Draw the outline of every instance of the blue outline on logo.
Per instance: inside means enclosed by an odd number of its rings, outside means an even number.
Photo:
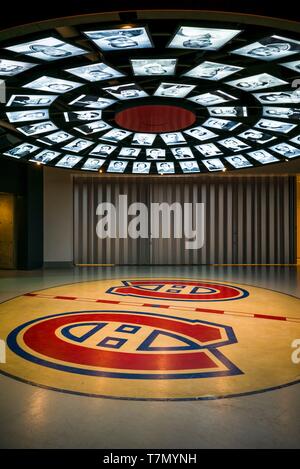
[[[139,346],[136,351],[168,351],[199,350],[205,348],[209,347],[204,347],[197,344],[191,340],[174,333],[162,331],[155,329]],[[159,335],[167,336],[181,341],[187,345],[184,346],[178,346],[164,347],[150,346]]]
[[[106,323],[87,322],[89,323],[72,324],[67,326],[64,326],[61,330],[61,335],[70,340],[73,341],[80,343],[84,342],[87,339],[91,336],[97,331],[101,330],[108,323]],[[82,326],[95,326],[90,330],[81,336],[79,337],[73,335],[70,331],[72,329],[80,327],[84,327]]]
[[[163,298],[157,298],[149,296],[138,295],[123,293],[125,294],[113,291],[117,288],[120,288],[124,286],[130,286],[137,289],[143,290],[143,285],[132,285],[132,282],[139,281],[132,279],[130,280],[122,280],[123,285],[115,286],[110,288],[105,292],[107,293],[119,296],[143,298],[154,300],[169,301],[174,301],[197,302],[209,302],[232,301],[239,300],[248,296],[249,296],[249,292],[246,290],[236,286],[227,284],[223,284],[216,282],[209,281],[205,281],[208,285],[209,283],[223,287],[229,287],[233,288],[237,290],[241,293],[241,296],[235,298],[211,299],[207,299],[203,300],[199,299],[185,299]],[[168,282],[172,283],[172,280],[163,280],[159,279],[156,283],[154,278],[153,285],[158,285],[157,289],[151,290],[152,291],[157,291],[158,287],[166,285],[164,284],[160,285],[160,282]],[[185,283],[180,281],[180,285]],[[211,289],[212,292],[217,290]],[[187,282],[191,281],[195,280],[187,280]]]
[[[62,313],[39,318],[32,320],[21,325],[14,329],[7,337],[7,345],[15,354],[33,363],[58,370],[77,374],[113,378],[136,379],[186,379],[203,378],[227,376],[240,375],[244,373],[218,350],[218,348],[225,345],[237,343],[238,342],[232,328],[221,324],[206,321],[192,320],[173,316],[150,313],[119,310],[96,310],[86,311],[81,311]],[[50,319],[54,317],[58,317],[86,313],[102,313],[123,313],[128,314],[141,315],[179,320],[193,324],[198,323],[221,327],[225,329],[228,339],[220,343],[210,345],[206,348],[228,369],[223,371],[192,373],[155,374],[147,373],[141,374],[113,372],[109,372],[79,368],[72,366],[51,362],[29,353],[21,348],[17,341],[19,333],[26,327],[44,320]]]

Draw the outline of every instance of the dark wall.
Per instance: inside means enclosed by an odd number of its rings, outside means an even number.
[[[12,161],[0,158],[0,192],[10,193],[16,195],[17,257],[17,269],[29,269],[40,268],[43,263],[43,168],[38,166],[23,164],[17,161]]]

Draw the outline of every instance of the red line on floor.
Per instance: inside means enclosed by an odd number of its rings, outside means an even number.
[[[145,304],[140,305],[144,307],[149,307],[164,308],[168,309],[171,306],[167,305],[153,304],[143,303]]]
[[[254,314],[255,319],[256,318],[269,319],[282,321],[286,321],[287,319],[286,317],[280,316],[275,316],[259,314]]]
[[[54,299],[70,300],[76,300],[77,298],[78,297],[63,296],[55,296]]]
[[[120,301],[109,300],[97,299],[92,301],[96,301],[98,303],[116,304],[120,304]]]
[[[70,300],[101,303],[106,304],[114,304],[130,306],[149,307],[178,310],[180,309],[193,312],[201,312],[213,314],[218,314],[244,317],[269,320],[285,321],[290,322],[300,322],[300,318],[294,318],[282,316],[278,316],[252,313],[235,311],[225,310],[226,311],[221,310],[202,308],[193,308],[183,305],[182,306],[178,305],[159,304],[139,303],[134,303],[123,301],[89,298],[85,298],[65,296],[58,295],[54,296],[49,295],[40,293],[26,293],[22,296],[45,298],[46,299]]]
[[[194,311],[199,312],[203,312],[219,314],[225,314],[225,311],[221,310],[210,309],[202,308],[195,308]]]

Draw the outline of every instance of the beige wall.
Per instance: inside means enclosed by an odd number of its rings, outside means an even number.
[[[70,170],[61,170],[45,166],[44,171],[44,262],[73,262],[73,213],[72,176]]]

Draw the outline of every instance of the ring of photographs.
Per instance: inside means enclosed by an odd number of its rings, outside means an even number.
[[[28,36],[13,43],[2,43],[0,54],[0,76],[3,96],[6,90],[6,99],[1,99],[1,152],[5,157],[63,168],[114,173],[149,174],[183,174],[241,169],[290,160],[300,156],[300,90],[297,75],[300,70],[300,40],[293,33],[275,32],[261,27],[237,29],[231,25],[198,23],[190,25],[165,24],[165,29],[170,33],[151,38],[151,25],[142,24],[87,28],[78,26],[78,35],[70,41],[60,37],[56,30]],[[174,105],[193,111],[197,120],[192,126],[170,132],[134,132],[116,125],[114,117],[120,110],[152,103]]]

